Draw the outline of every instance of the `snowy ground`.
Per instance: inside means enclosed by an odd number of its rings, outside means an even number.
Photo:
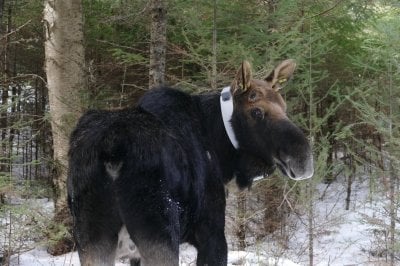
[[[345,206],[346,188],[342,185],[346,182],[334,183],[326,189],[326,185],[320,185],[319,190],[321,195],[324,190],[324,195],[323,199],[316,199],[314,207],[314,235],[316,236],[314,242],[314,265],[348,266],[363,265],[390,265],[386,262],[388,239],[388,230],[390,222],[388,211],[388,202],[384,194],[376,191],[370,194],[371,188],[368,179],[364,179],[362,183],[353,184],[353,188],[351,198],[351,202],[349,210],[345,210]],[[307,225],[303,223],[298,223],[297,232],[290,241],[289,252],[294,253],[290,258],[302,265],[307,265],[309,260],[307,252],[301,253],[300,245],[304,249],[308,248],[307,240],[308,234],[308,229]],[[299,259],[295,259],[297,253]]]
[[[345,182],[335,182],[329,186],[321,184],[318,189],[319,195],[315,201],[314,208],[314,265],[350,266],[363,265],[389,265],[385,262],[388,239],[387,229],[389,223],[385,195],[377,193],[372,198],[368,179],[353,185],[350,209],[345,211],[346,188],[344,186]],[[231,244],[228,259],[230,265],[277,265],[284,266],[309,265],[308,246],[308,225],[306,213],[301,215],[293,215],[290,219],[291,232],[285,248],[272,236],[263,239],[248,247],[246,251],[232,251]],[[42,247],[36,247],[30,251],[12,256],[11,265],[35,266],[44,265],[52,265],[56,266],[67,265],[80,265],[76,252],[57,257],[52,257]],[[180,265],[195,265],[196,253],[195,249],[188,245],[181,245]],[[116,265],[127,265],[120,262]]]
[[[80,265],[78,256],[76,252],[66,254],[62,256],[54,257],[49,255],[44,249],[37,248],[33,250],[12,258],[10,265],[13,266],[21,265],[28,266],[40,266],[44,265],[61,266],[75,266]],[[263,265],[267,266],[271,265],[278,266],[297,266],[299,265],[287,259],[279,258],[280,259],[268,258],[268,259],[258,254],[244,251],[230,251],[228,257],[228,265]],[[195,265],[196,255],[196,250],[192,247],[188,245],[182,245],[181,250],[180,265],[183,266]],[[118,261],[117,266],[124,266],[128,265]]]

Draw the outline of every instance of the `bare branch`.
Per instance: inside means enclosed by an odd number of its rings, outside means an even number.
[[[0,41],[7,38],[9,36],[17,32],[30,23],[31,23],[32,20],[28,20],[28,21],[14,30],[8,33],[3,35],[2,37],[1,35]]]

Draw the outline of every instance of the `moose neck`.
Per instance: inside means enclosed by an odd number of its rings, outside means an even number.
[[[220,93],[211,93],[207,94],[202,94],[193,97],[197,98],[201,115],[201,122],[204,127],[204,131],[207,135],[209,143],[215,152],[218,160],[218,162],[221,167],[224,182],[227,182],[232,179],[234,171],[234,167],[238,153],[231,141],[226,131],[221,111],[220,98]]]

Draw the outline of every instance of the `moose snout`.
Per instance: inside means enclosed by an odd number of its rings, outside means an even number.
[[[308,140],[300,128],[299,128],[289,120],[285,119],[276,122],[275,127],[276,131],[274,136],[275,158],[274,158],[277,165],[283,174],[294,180],[304,180],[312,177],[314,172],[312,150]]]
[[[313,160],[313,156],[310,154],[305,161],[299,162],[294,161],[296,160],[289,161],[289,177],[292,179],[297,180],[301,180],[308,179],[312,177],[314,173]]]
[[[306,156],[295,157],[288,155],[282,155],[276,159],[276,163],[280,169],[283,174],[294,180],[302,180],[311,178],[314,175],[313,157],[311,152],[308,152]]]

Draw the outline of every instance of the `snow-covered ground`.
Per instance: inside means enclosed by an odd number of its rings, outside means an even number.
[[[313,207],[313,227],[314,231],[313,254],[314,265],[350,266],[363,265],[388,265],[385,261],[387,254],[388,236],[387,229],[389,225],[388,204],[385,195],[376,191],[370,193],[371,187],[367,178],[360,178],[353,186],[349,211],[345,209],[346,188],[343,182],[335,182],[328,186],[324,184],[319,184]],[[237,251],[233,250],[234,245],[229,244],[230,251],[228,257],[229,265],[279,265],[284,266],[309,265],[309,228],[306,210],[303,214],[293,215],[288,219],[287,234],[288,238],[284,246],[272,235],[257,240],[244,251]],[[43,247],[38,246],[29,251],[13,256],[10,264],[27,266],[52,265],[56,266],[67,265],[79,265],[79,260],[76,252],[57,257],[50,256]],[[196,255],[196,249],[184,243],[180,251],[180,265],[195,265]],[[118,261],[117,266],[127,265]]]
[[[13,266],[21,265],[28,266],[41,266],[45,265],[58,266],[75,266],[80,265],[77,252],[69,253],[62,256],[55,257],[51,256],[42,248],[37,248],[33,250],[16,256],[11,259],[10,265]],[[287,259],[281,258],[267,258],[261,255],[250,252],[242,251],[230,251],[228,255],[228,265],[254,265],[277,266],[299,266],[299,265]],[[196,250],[192,247],[186,244],[181,245],[180,254],[181,252],[180,263],[181,266],[192,266],[196,265],[195,261],[196,259]],[[124,266],[129,265],[117,261],[116,266]]]

